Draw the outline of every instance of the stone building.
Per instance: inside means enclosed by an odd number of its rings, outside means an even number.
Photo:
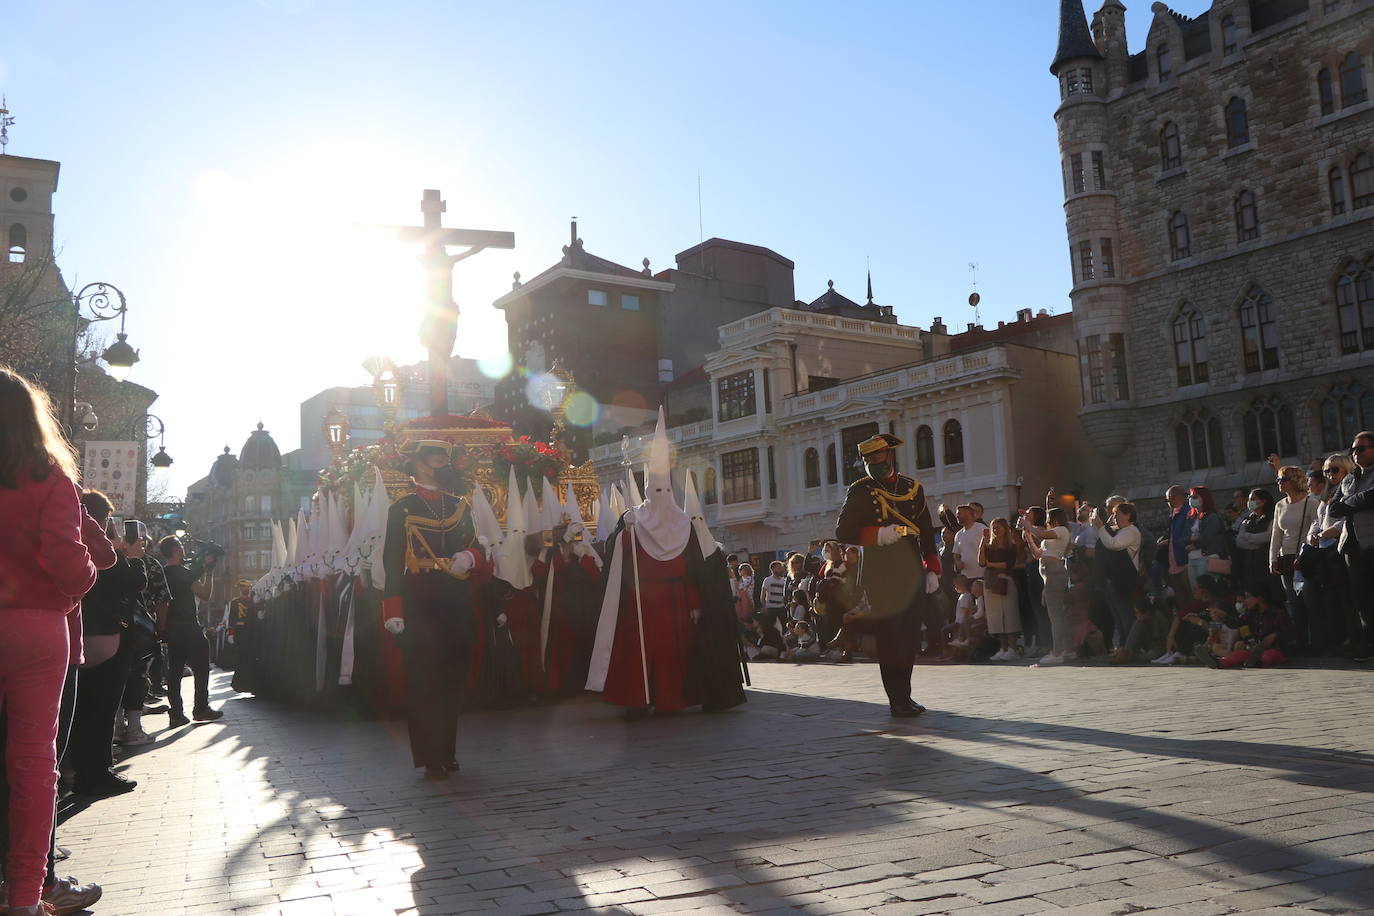
[[[645,258],[639,271],[587,252],[574,224],[561,260],[529,281],[517,278],[512,290],[493,304],[506,313],[513,372],[498,385],[496,414],[512,422],[518,432],[541,436],[548,429],[548,418],[531,399],[530,380],[536,383],[557,361],[572,375],[579,389],[595,398],[602,412],[593,427],[573,431],[573,444],[580,457],[598,433],[611,438],[620,428],[637,426],[665,403],[671,417],[683,421],[711,414],[712,395],[705,368],[707,356],[718,347],[717,327],[777,307],[895,324],[891,308],[872,303],[858,305],[831,288],[810,303],[795,299],[793,262],[768,248],[715,237],[676,254],[674,267],[654,273]]]
[[[938,317],[930,329],[777,308],[720,327],[718,348],[705,362],[715,399],[711,418],[672,428],[677,474],[693,474],[714,533],[728,548],[767,558],[775,552],[805,548],[812,539],[830,537],[848,485],[859,477],[856,443],[883,431],[905,440],[898,450],[899,468],[923,482],[934,512],[939,503],[982,502],[990,518],[1023,503],[1040,502],[1050,484],[1066,492],[1100,486],[1099,463],[1076,416],[1071,393],[1077,375],[1071,317],[1019,312],[1018,321],[950,336]],[[612,444],[593,449],[592,456],[604,485],[623,478],[621,446]],[[630,461],[637,468],[644,439],[632,440]]]
[[[212,609],[222,607],[231,597],[234,584],[241,578],[255,581],[270,570],[272,545],[271,521],[283,522],[293,515],[296,507],[288,504],[285,494],[286,477],[281,453],[272,437],[259,422],[236,457],[226,445],[223,453],[214,460],[208,475],[189,487],[185,506],[186,528],[189,537],[213,542],[224,548],[225,554],[209,605]]]
[[[1112,486],[1132,497],[1155,497],[1168,483],[1206,484],[1216,488],[1274,484],[1264,460],[1271,453],[1300,464],[1349,445],[1353,432],[1374,426],[1374,110],[1369,93],[1374,74],[1374,4],[1361,0],[1219,0],[1192,19],[1156,2],[1143,49],[1130,53],[1120,0],[1106,0],[1089,25],[1080,0],[1061,0],[1059,46],[1050,69],[1059,82],[1058,131],[1062,162],[1083,426],[1108,461]]]

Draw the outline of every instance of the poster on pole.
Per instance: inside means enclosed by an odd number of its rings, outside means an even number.
[[[114,515],[124,517],[132,517],[136,506],[136,495],[140,450],[137,442],[89,441],[85,444],[82,486],[103,491],[114,505]]]

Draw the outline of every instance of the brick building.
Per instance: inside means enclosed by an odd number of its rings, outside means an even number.
[[[1369,93],[1374,74],[1374,4],[1366,0],[1219,0],[1191,19],[1156,2],[1144,49],[1129,52],[1122,3],[1106,0],[1089,27],[1081,0],[1061,0],[1059,48],[1051,66],[1062,96],[1056,115],[1062,161],[1083,425],[1109,462],[1114,487],[1132,496],[1155,496],[1170,482],[1228,487],[1273,483],[1263,460],[1271,453],[1302,463],[1348,445],[1354,430],[1374,426],[1374,112]]]

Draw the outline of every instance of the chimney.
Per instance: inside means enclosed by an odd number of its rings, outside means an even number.
[[[998,323],[998,329],[1000,330],[1006,327],[1006,323],[1003,321],[999,320]]]
[[[981,329],[979,325],[975,323],[971,322],[967,324],[967,331],[970,333]]]
[[[1027,322],[1031,320],[1032,316],[1032,310],[1028,308],[1017,310],[1017,322]]]
[[[935,317],[930,329],[930,333],[935,334],[948,334],[948,330],[941,317]]]

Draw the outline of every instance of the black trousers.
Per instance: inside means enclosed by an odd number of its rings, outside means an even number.
[[[1352,610],[1351,627],[1354,631],[1350,634],[1359,655],[1367,655],[1371,649],[1371,629],[1374,625],[1374,547],[1348,547],[1344,558],[1348,568]],[[1347,525],[1352,523],[1347,519]]]
[[[404,655],[407,722],[414,767],[441,766],[456,758],[457,723],[468,669],[467,661],[475,631],[471,594],[466,583],[439,573],[407,574],[403,597],[403,609],[406,628],[399,641]]]
[[[82,669],[64,764],[74,770],[77,790],[107,776],[113,764],[112,751],[114,716],[120,707],[129,673],[131,658],[127,639],[121,638],[119,649],[112,657],[97,665]]]
[[[194,691],[194,710],[208,709],[209,645],[199,625],[174,624],[168,628],[166,640],[168,648],[166,680],[169,709],[172,716],[183,715],[183,702],[181,693],[184,666],[190,666],[193,675]]]
[[[915,590],[905,607],[876,624],[875,631],[878,647],[878,659],[882,684],[891,705],[903,705],[911,700],[911,679],[916,656],[920,648],[922,623],[925,606],[934,603],[931,596],[924,595],[919,588]]]

